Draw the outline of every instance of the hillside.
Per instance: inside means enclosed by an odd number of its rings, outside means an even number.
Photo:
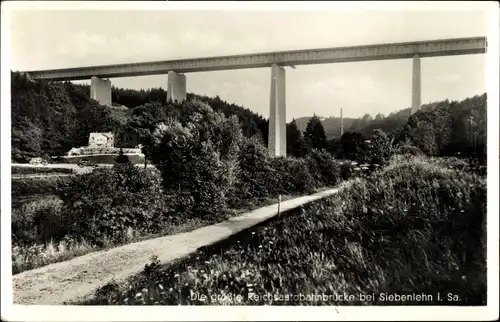
[[[166,93],[163,89],[139,90],[131,90],[112,87],[113,107],[102,106],[89,97],[90,86],[73,84],[69,82],[48,82],[32,81],[15,71],[11,75],[12,100],[11,104],[12,126],[12,160],[16,162],[27,162],[30,158],[42,156],[46,157],[64,155],[72,148],[87,145],[90,132],[111,132],[115,134],[115,145],[119,147],[135,147],[139,142],[143,124],[149,124],[164,120],[179,113],[178,107],[166,104]],[[260,135],[267,141],[267,120],[261,116],[235,104],[231,104],[216,97],[215,98],[188,94],[188,99],[196,98],[210,104],[214,110],[223,112],[226,116],[237,115],[245,136]]]
[[[422,108],[414,115],[415,119],[424,118],[431,120],[423,115],[429,113],[433,114],[436,109],[442,109],[449,118],[453,118],[457,123],[459,118],[462,122],[466,122],[467,117],[467,111],[473,114],[478,124],[486,124],[486,94],[482,94],[467,98],[462,101],[451,101],[447,100],[434,102],[422,105]],[[349,131],[362,133],[365,137],[371,137],[375,129],[380,129],[385,132],[395,134],[400,133],[410,120],[411,108],[405,108],[385,116],[381,114],[376,115],[374,119],[369,113],[360,118],[344,118],[344,133]],[[340,137],[340,117],[328,117],[321,120],[328,140]],[[302,117],[295,119],[297,126],[301,131],[305,131],[308,122],[311,117]],[[463,131],[467,130],[464,125],[457,125],[455,131],[458,136],[464,135],[457,132],[459,127]],[[484,131],[480,131],[479,137],[484,135]],[[478,126],[474,127],[479,130]]]
[[[331,140],[331,139],[340,137],[340,117],[328,117],[322,119],[322,124],[324,128],[326,136],[327,136],[327,140]],[[298,127],[300,131],[305,131],[308,122],[311,117],[302,117],[295,119],[295,120]],[[344,118],[343,123],[344,121],[344,131],[350,128],[350,126],[354,123],[356,119],[352,118]]]
[[[133,148],[146,139],[145,135],[152,132],[155,124],[171,117],[179,117],[184,113],[178,105],[166,104],[166,93],[163,89],[135,90],[112,87],[113,107],[101,106],[89,97],[90,87],[86,85],[77,85],[67,82],[33,82],[18,73],[12,73],[12,159],[17,162],[27,162],[31,157],[65,155],[71,148],[87,145],[89,132],[114,132],[116,147]],[[459,102],[446,100],[423,105],[422,109],[410,118],[410,108],[394,112],[386,116],[379,114],[374,118],[368,114],[360,118],[344,118],[344,132],[359,132],[365,137],[371,137],[374,129],[380,129],[402,142],[408,140],[428,154],[443,154],[464,153],[478,148],[485,150],[486,134],[486,93]],[[256,135],[261,136],[267,145],[269,120],[241,106],[227,102],[218,97],[209,97],[188,93],[187,100],[197,99],[207,103],[216,111],[222,112],[225,116],[236,115],[239,120],[244,136],[249,137]],[[340,136],[340,117],[328,117],[321,120],[328,141]],[[296,119],[297,129],[304,131],[310,118],[303,117]],[[469,124],[469,116],[473,116],[473,124]]]

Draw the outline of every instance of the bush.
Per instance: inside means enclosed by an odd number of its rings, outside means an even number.
[[[233,195],[232,205],[238,205],[245,201],[252,200],[261,200],[269,196],[271,192],[267,184],[273,173],[271,162],[271,156],[267,148],[259,137],[252,137],[243,139],[240,149],[238,161],[239,169],[235,192]]]
[[[406,155],[419,156],[423,156],[424,154],[418,147],[411,145],[403,145],[399,147],[398,148],[396,154]]]
[[[306,160],[302,159],[287,157],[277,157],[272,159],[273,174],[268,180],[268,189],[272,195],[285,194],[310,193],[316,188],[314,179],[309,170],[308,164]]]
[[[166,217],[170,212],[166,202],[169,196],[164,196],[161,184],[161,178],[150,171],[138,168],[131,164],[124,164],[114,167],[112,171],[101,173],[93,173],[77,176],[61,196],[64,202],[63,210],[66,214],[71,225],[69,233],[76,238],[82,238],[98,245],[103,245],[104,241],[109,239],[121,241],[126,237],[126,233],[129,228],[147,233],[159,232],[168,221]]]
[[[12,209],[12,239],[15,244],[44,243],[56,238],[61,238],[68,232],[66,219],[61,211],[62,205],[61,200],[53,198],[44,198],[23,205],[18,209]]]
[[[120,149],[119,154],[115,159],[115,163],[118,164],[124,164],[131,163],[131,162],[128,157],[129,156],[124,155],[123,149]]]
[[[313,176],[316,182],[316,186],[335,186],[339,182],[340,176],[340,164],[336,161],[332,155],[324,150],[319,150],[313,149],[306,159],[307,160],[310,172]]]
[[[196,101],[191,101],[184,104],[183,108],[185,112],[182,119],[183,123],[175,120],[171,120],[159,125],[154,133],[155,145],[152,150],[152,161],[161,172],[165,190],[170,191],[180,198],[174,201],[177,210],[187,216],[195,216],[205,219],[219,219],[224,212],[236,186],[238,167],[238,153],[242,138],[241,128],[236,117],[227,118],[222,114],[214,111],[206,104]]]
[[[394,154],[394,150],[392,145],[393,141],[390,139],[386,133],[378,129],[374,131],[373,136],[371,140],[369,151],[369,155],[368,160],[373,164],[386,165]]]
[[[238,238],[220,248],[209,249],[179,263],[162,267],[155,263],[120,287],[102,288],[88,304],[158,304],[165,305],[188,304],[224,304],[216,295],[229,294],[240,294],[244,302],[226,304],[343,305],[402,305],[484,305],[486,300],[485,222],[486,216],[486,190],[485,179],[415,159],[394,164],[367,179],[357,179],[334,196],[305,206],[303,210],[284,216],[270,224],[242,233]],[[355,301],[346,302],[341,299],[313,300],[292,299],[278,302],[262,297],[256,301],[248,300],[249,293],[264,294],[276,292],[285,294],[359,294]],[[432,294],[432,299],[417,302],[409,301],[388,302],[377,296],[381,294]],[[203,302],[189,298],[190,291],[207,295],[207,301]],[[457,302],[447,302],[446,293],[457,294],[461,299]],[[359,300],[359,295],[376,294],[376,298],[369,302]],[[179,292],[161,291],[176,288]],[[438,291],[441,295],[441,302],[437,297]]]

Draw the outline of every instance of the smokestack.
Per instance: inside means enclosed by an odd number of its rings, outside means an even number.
[[[343,118],[342,107],[340,110],[340,136],[344,135],[343,134]]]

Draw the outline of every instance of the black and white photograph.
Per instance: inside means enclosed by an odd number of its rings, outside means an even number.
[[[449,319],[498,319],[498,277],[499,60],[498,3],[485,1],[415,2],[310,2],[234,2],[2,1],[1,185],[2,275],[2,318],[7,321],[174,320],[228,320]]]

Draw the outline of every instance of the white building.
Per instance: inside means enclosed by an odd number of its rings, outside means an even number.
[[[110,148],[114,147],[114,134],[109,132],[107,133],[101,133],[93,132],[95,133],[90,133],[89,138],[89,143],[88,148],[92,149],[93,148]]]

